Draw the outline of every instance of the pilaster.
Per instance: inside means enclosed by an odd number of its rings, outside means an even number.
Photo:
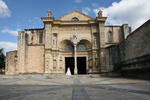
[[[26,67],[25,65],[26,61],[26,33],[24,32],[19,32],[18,37],[18,55],[17,53],[18,57],[18,71],[21,73],[25,73],[26,72],[25,68],[26,70],[25,66]]]
[[[44,28],[45,38],[45,73],[50,73],[50,71],[52,68],[52,66],[50,66],[52,62],[51,61],[51,57],[52,59],[51,55],[52,43],[52,25],[54,18],[51,17],[51,14],[47,14],[49,15],[46,17],[41,18],[44,24]],[[50,13],[49,11],[48,13]]]
[[[106,72],[106,65],[105,61],[106,63],[105,52],[105,29],[104,25],[107,18],[108,17],[104,17],[100,16],[96,18],[97,23],[98,23],[99,37],[99,52],[100,60],[99,58],[100,63],[100,67],[102,68],[100,68],[101,72]]]

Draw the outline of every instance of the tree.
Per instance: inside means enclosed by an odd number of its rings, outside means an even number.
[[[1,49],[0,50],[0,69],[4,69],[5,67],[5,56],[3,52],[3,48]]]

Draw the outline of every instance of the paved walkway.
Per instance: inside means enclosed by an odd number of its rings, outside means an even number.
[[[8,76],[0,75],[0,100],[150,100],[150,81],[138,80],[128,79],[122,78],[118,78],[102,77],[98,75],[89,75],[73,76],[69,77],[64,75],[26,75],[12,76]]]

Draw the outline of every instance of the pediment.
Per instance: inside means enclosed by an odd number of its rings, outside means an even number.
[[[79,20],[80,21],[93,20],[93,18],[87,15],[76,10],[72,11],[69,13],[57,19],[57,20],[66,21],[71,21],[73,17],[74,18],[78,18]]]

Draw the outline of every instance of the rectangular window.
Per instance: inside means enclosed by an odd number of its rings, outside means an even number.
[[[43,34],[40,34],[39,37],[39,42],[40,44],[43,43]]]

